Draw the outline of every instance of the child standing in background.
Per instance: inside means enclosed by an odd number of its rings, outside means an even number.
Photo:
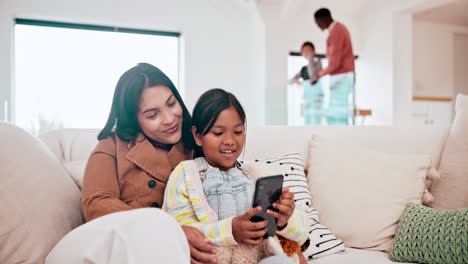
[[[193,126],[192,130],[197,145],[201,147],[201,157],[188,161],[180,162],[171,175],[165,193],[163,209],[176,218],[180,225],[188,225],[198,228],[217,248],[216,258],[218,264],[233,263],[257,263],[262,259],[261,263],[296,263],[284,254],[271,256],[268,251],[268,247],[262,237],[266,232],[267,221],[255,222],[250,221],[252,216],[261,211],[261,207],[251,208],[254,189],[255,174],[253,170],[246,167],[237,161],[244,147],[246,135],[245,123],[246,119],[245,113],[239,102],[232,94],[220,89],[213,89],[203,94],[196,103],[193,113]],[[267,210],[267,213],[277,218],[277,234],[295,242],[300,253],[300,246],[306,243],[308,219],[304,212],[299,208],[295,208],[294,201],[294,196],[286,187],[282,192],[280,199],[272,205],[278,212]]]
[[[303,67],[293,78],[292,81],[297,84],[301,84],[301,78],[303,81],[316,79],[319,75],[319,73],[322,69],[321,61],[315,57],[316,53],[315,51],[315,47],[312,42],[307,41],[302,44],[301,49],[301,55],[308,61],[308,65]]]
[[[323,107],[324,93],[320,81],[311,82],[311,80],[317,80],[320,72],[322,69],[322,65],[319,59],[315,57],[316,54],[314,45],[310,42],[303,42],[301,49],[301,55],[308,61],[308,65],[303,67],[293,78],[291,82],[304,86],[304,125],[320,125],[322,120],[323,112]]]

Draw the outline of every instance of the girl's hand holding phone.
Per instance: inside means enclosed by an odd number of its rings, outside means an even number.
[[[277,225],[279,229],[281,229],[285,227],[290,218],[294,211],[295,206],[294,199],[294,194],[289,191],[289,188],[283,188],[280,198],[277,203],[273,203],[273,207],[278,210],[280,212],[276,212],[271,210],[267,210],[267,213],[277,218]]]
[[[232,223],[232,231],[234,238],[236,242],[251,245],[259,245],[263,241],[262,237],[267,231],[266,227],[268,222],[266,220],[258,222],[251,222],[252,215],[253,216],[262,210],[260,206],[256,207],[251,209],[242,215],[233,218]]]

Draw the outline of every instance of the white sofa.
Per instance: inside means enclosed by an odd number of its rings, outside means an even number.
[[[55,210],[60,213],[51,212],[50,216],[41,214],[43,221],[51,222],[56,221],[57,228],[48,232],[29,232],[29,236],[44,236],[48,234],[54,237],[48,245],[43,246],[43,251],[50,250],[59,238],[83,222],[79,201],[80,197],[79,189],[71,179],[72,174],[82,173],[83,165],[97,142],[96,136],[99,130],[87,129],[64,129],[43,134],[38,139],[28,135],[17,127],[4,123],[0,123],[0,136],[7,137],[7,143],[0,150],[0,197],[25,204],[15,206],[26,208],[38,200],[48,198],[40,197],[34,197],[34,193],[28,190],[28,197],[14,197],[21,194],[12,189],[22,189],[22,182],[28,182],[28,177],[24,175],[27,168],[34,171],[47,170],[52,166],[54,171],[50,173],[44,171],[40,172],[44,182],[49,182],[43,177],[63,177],[63,184],[54,178],[54,186],[59,184],[61,198],[53,201]],[[272,157],[287,153],[298,152],[307,158],[308,140],[313,133],[325,138],[340,141],[348,141],[376,151],[392,153],[423,153],[432,154],[434,168],[438,168],[440,157],[449,129],[445,127],[422,127],[406,128],[384,127],[270,127],[247,127],[247,142],[245,151],[241,158],[245,160],[251,160],[257,158]],[[345,252],[331,255],[309,261],[309,263],[323,264],[354,263],[393,263],[388,258],[388,254],[381,252],[347,248]],[[29,260],[31,256],[25,257],[35,245],[24,245],[20,243],[2,249],[3,245],[12,245],[7,241],[13,241],[11,236],[19,227],[12,224],[4,226],[0,228],[0,263],[10,263],[4,259],[6,255],[10,261]],[[30,209],[19,211],[20,218],[34,218],[39,212]],[[47,156],[47,160],[38,159],[38,163],[33,166],[22,161],[28,161],[30,157],[36,158],[41,155]],[[1,217],[2,221],[10,217],[12,208],[2,208]],[[36,263],[44,260],[47,253],[39,250],[34,256]],[[64,219],[57,222],[57,214]],[[34,237],[29,237],[34,241],[42,241]],[[23,235],[22,240],[29,239],[27,235]],[[48,187],[38,186],[49,192]],[[68,208],[66,212],[61,212],[62,208]],[[51,152],[56,158],[51,159]],[[21,173],[15,173],[15,171],[24,171]],[[21,250],[25,246],[30,248]],[[16,250],[10,249],[17,246]]]

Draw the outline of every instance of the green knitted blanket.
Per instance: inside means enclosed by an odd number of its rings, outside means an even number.
[[[394,243],[390,253],[390,260],[400,262],[414,262],[428,264],[468,264],[468,208],[463,208],[455,210],[439,210],[420,205],[412,204],[408,204],[400,220],[397,233],[394,239]]]

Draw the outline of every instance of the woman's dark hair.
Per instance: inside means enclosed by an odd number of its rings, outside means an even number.
[[[217,119],[220,113],[224,110],[230,107],[234,107],[238,113],[244,125],[246,121],[246,116],[243,108],[240,103],[234,95],[221,89],[217,88],[208,91],[201,95],[196,104],[193,111],[192,117],[192,122],[196,129],[196,133],[199,134],[206,135],[210,130],[213,126]]]
[[[331,14],[330,10],[326,8],[321,8],[315,12],[314,17],[316,19],[328,19],[332,17]]]
[[[171,80],[158,68],[148,63],[139,63],[134,67],[125,72],[120,78],[116,86],[109,116],[105,126],[98,135],[98,140],[103,140],[115,132],[122,141],[129,142],[134,141],[138,133],[142,132],[138,121],[137,114],[139,110],[139,100],[142,93],[143,89],[159,85],[167,86],[171,91],[181,106],[183,112],[182,135],[182,140],[187,148],[192,148],[195,146],[193,136],[191,132],[192,123],[190,115],[180,95]]]

